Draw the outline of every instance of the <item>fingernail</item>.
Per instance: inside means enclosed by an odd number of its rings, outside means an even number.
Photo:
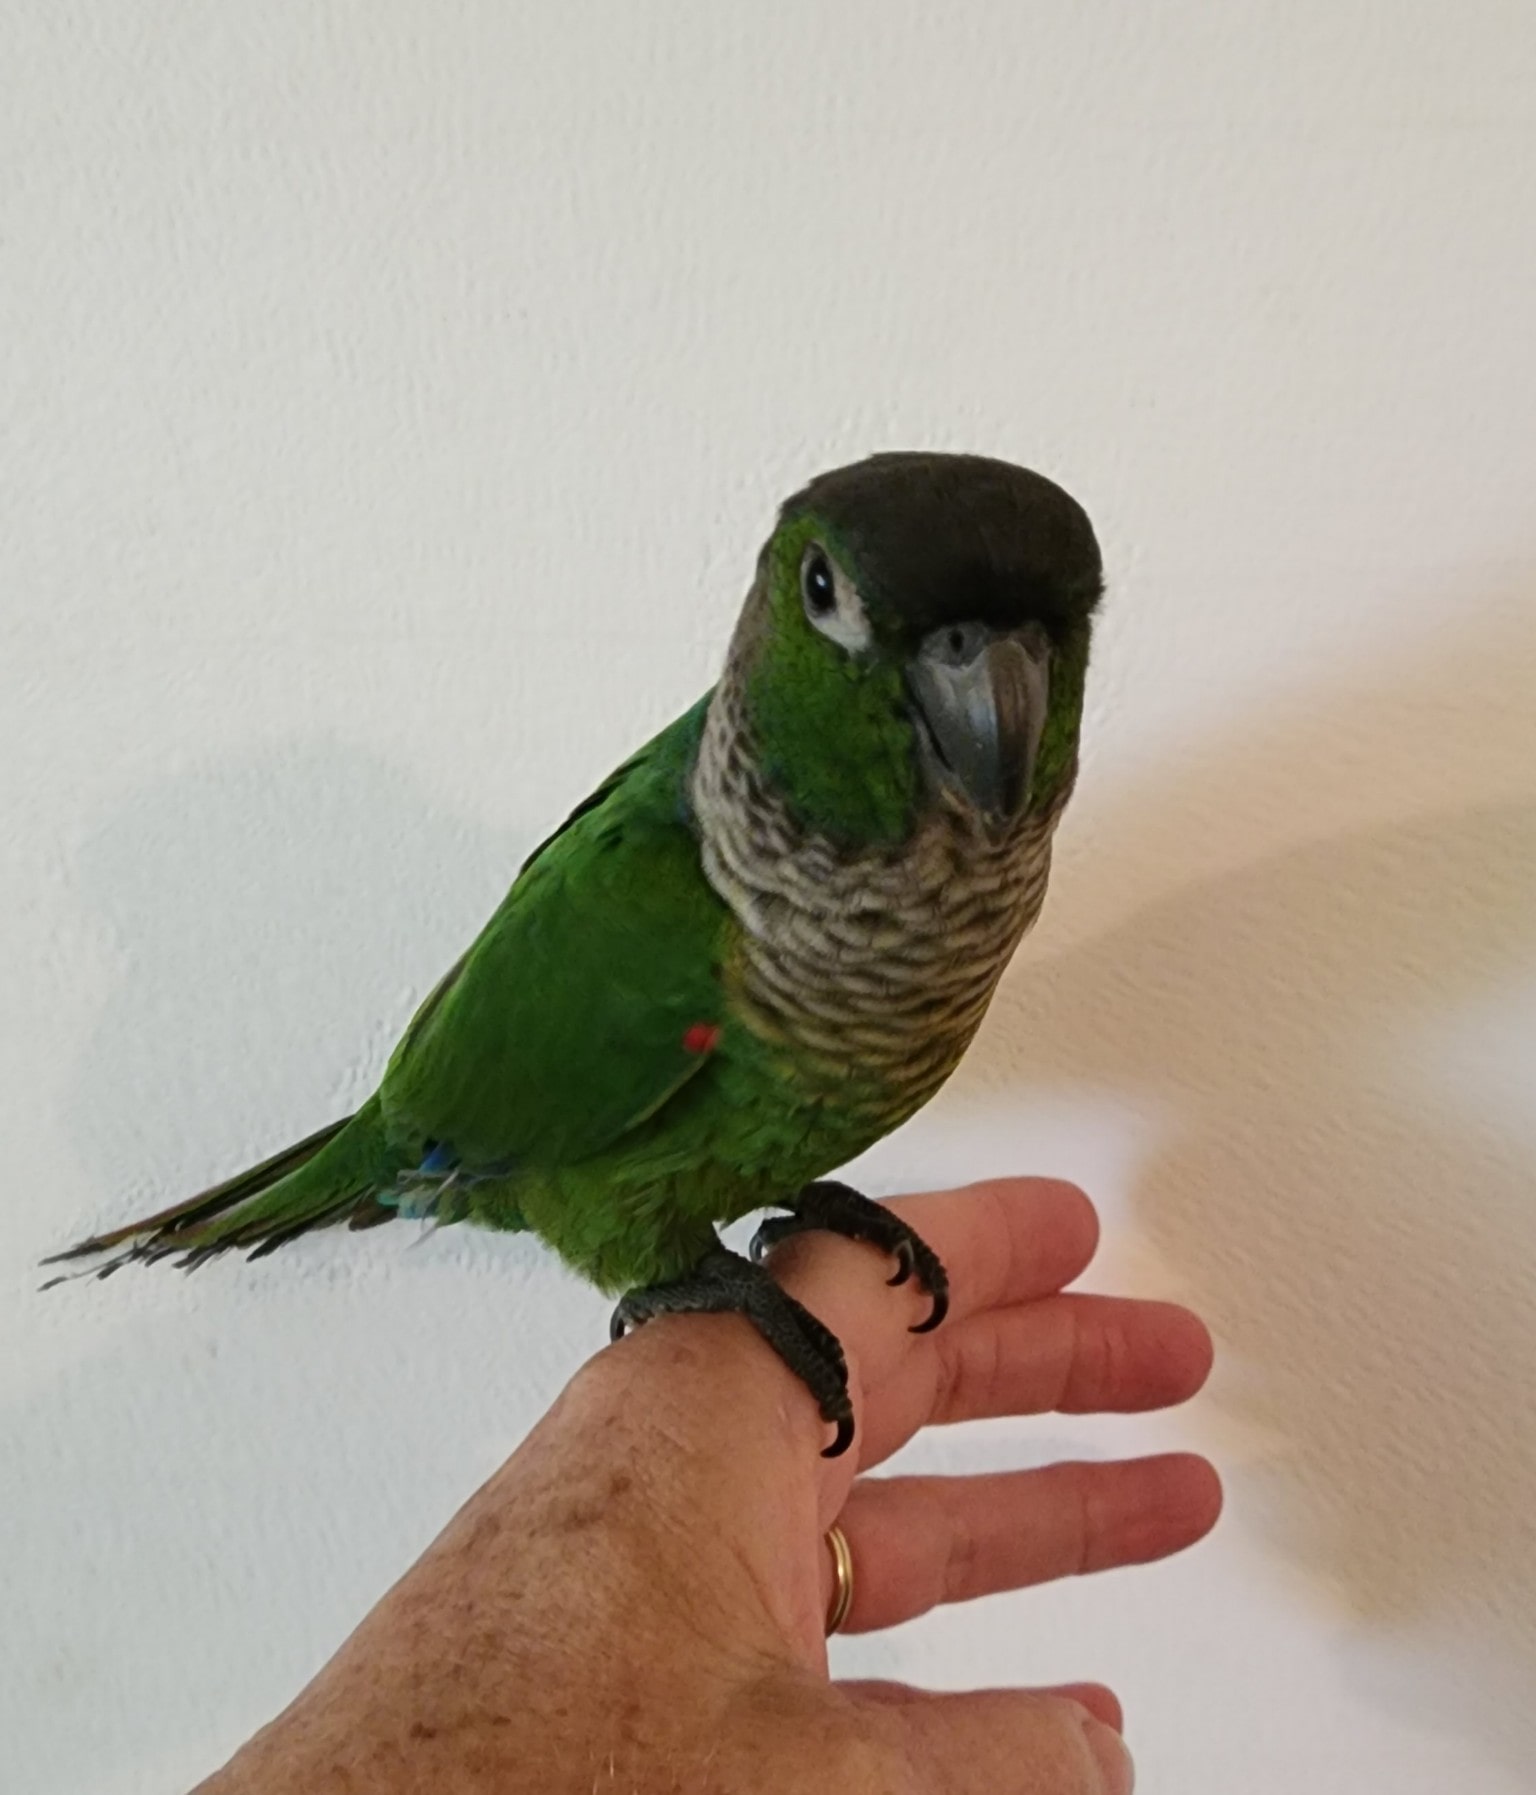
[[[1104,1795],[1133,1795],[1135,1776],[1133,1760],[1119,1732],[1089,1717],[1084,1722],[1085,1736],[1100,1771]]]

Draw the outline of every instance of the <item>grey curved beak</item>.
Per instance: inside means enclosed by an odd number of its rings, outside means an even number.
[[[995,823],[1017,819],[1028,801],[1049,699],[1049,650],[1038,629],[997,633],[975,623],[938,629],[925,639],[907,669],[908,686],[919,708],[944,773],[974,806]]]

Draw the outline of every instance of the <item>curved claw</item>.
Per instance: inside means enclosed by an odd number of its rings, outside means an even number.
[[[609,1325],[610,1343],[616,1343],[624,1338],[628,1330],[627,1322],[621,1308],[616,1308],[610,1318]]]
[[[947,1315],[949,1307],[949,1294],[947,1289],[941,1289],[933,1293],[933,1305],[929,1316],[922,1322],[911,1327],[908,1331],[918,1335],[931,1332],[941,1324]]]
[[[894,1249],[894,1256],[897,1262],[897,1269],[894,1275],[886,1280],[888,1286],[899,1286],[908,1281],[913,1274],[915,1267],[915,1256],[910,1242],[902,1239]]]
[[[841,1415],[836,1418],[837,1434],[833,1444],[823,1450],[821,1454],[823,1458],[834,1458],[842,1455],[851,1444],[855,1433],[855,1425],[851,1415]]]

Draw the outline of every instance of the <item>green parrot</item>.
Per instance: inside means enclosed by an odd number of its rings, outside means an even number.
[[[621,1295],[613,1335],[666,1312],[741,1312],[810,1389],[842,1452],[854,1433],[843,1354],[836,1337],[774,1282],[761,1262],[769,1245],[800,1228],[833,1229],[892,1255],[895,1285],[915,1276],[933,1300],[922,1330],[939,1324],[948,1302],[940,1260],[891,1210],[826,1177],[926,1104],[957,1065],[1045,894],[1054,831],[1075,781],[1092,619],[1103,586],[1098,545],[1081,506],[1043,476],[982,456],[888,452],[818,476],[785,502],[764,547],[717,685],[605,780],[529,858],[483,932],[422,1003],[361,1109],[191,1200],[85,1241],[55,1258],[114,1254],[94,1272],[177,1254],[187,1268],[235,1246],[260,1256],[309,1229],[344,1222],[357,1230],[406,1214],[534,1233],[601,1289]],[[716,1228],[764,1207],[790,1211],[761,1225],[747,1258],[724,1248]]]

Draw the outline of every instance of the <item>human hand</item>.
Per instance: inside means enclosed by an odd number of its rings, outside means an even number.
[[[1150,1560],[1194,1542],[1214,1523],[1221,1501],[1214,1470],[1192,1454],[958,1478],[863,1478],[924,1426],[997,1415],[1149,1409],[1185,1399],[1207,1376],[1211,1343],[1200,1321],[1174,1305],[1062,1293],[1093,1254],[1098,1226],[1089,1201],[1068,1185],[1014,1178],[898,1204],[950,1268],[951,1318],[929,1336],[907,1331],[924,1312],[921,1293],[886,1287],[890,1264],[871,1249],[827,1235],[799,1235],[774,1252],[775,1274],[843,1340],[859,1432],[849,1455],[823,1460],[824,1429],[806,1392],[739,1317],[663,1317],[590,1361],[527,1440],[285,1713],[202,1789],[209,1795],[261,1790],[484,1791],[768,1792],[1126,1795],[1131,1783],[1115,1696],[1096,1685],[936,1696],[900,1686],[829,1682],[824,1631],[833,1573],[824,1531],[837,1520],[855,1564],[849,1629],[885,1627],[935,1606],[1074,1572]]]

